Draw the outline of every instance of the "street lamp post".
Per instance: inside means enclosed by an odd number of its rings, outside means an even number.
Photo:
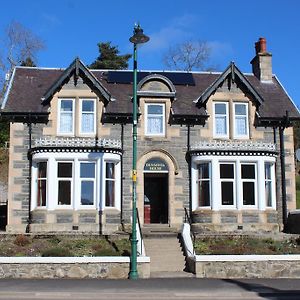
[[[138,279],[137,262],[137,236],[136,225],[137,221],[136,202],[136,189],[137,173],[136,169],[137,155],[137,45],[149,41],[149,37],[143,34],[143,31],[139,24],[135,25],[133,35],[129,40],[134,44],[134,53],[133,60],[134,58],[133,73],[133,129],[132,133],[133,143],[133,148],[132,171],[132,224],[131,247],[130,269],[129,278],[132,279]]]

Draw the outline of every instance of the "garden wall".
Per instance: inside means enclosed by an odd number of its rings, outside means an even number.
[[[300,278],[300,255],[195,255],[194,260],[196,277],[201,278]]]
[[[129,257],[0,257],[0,278],[25,278],[30,279],[37,278],[42,279],[51,278],[86,278],[109,279],[124,279],[128,278],[130,259]],[[150,257],[138,257],[138,272],[140,278],[150,278]]]

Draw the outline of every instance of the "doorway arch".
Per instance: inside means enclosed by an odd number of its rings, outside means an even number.
[[[175,181],[175,176],[178,172],[176,161],[166,150],[154,150],[145,152],[140,158],[137,163],[138,182],[137,187],[137,205],[140,215],[142,224],[153,224],[158,223],[171,225],[175,216],[175,210],[172,199],[174,199]],[[149,197],[159,197],[155,199],[149,199]]]

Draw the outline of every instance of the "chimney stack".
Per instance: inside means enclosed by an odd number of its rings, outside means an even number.
[[[252,70],[254,74],[260,81],[265,82],[271,82],[272,80],[272,54],[268,52],[267,53],[266,43],[266,39],[261,37],[255,44],[255,47],[256,55],[252,60],[251,62],[252,66]]]

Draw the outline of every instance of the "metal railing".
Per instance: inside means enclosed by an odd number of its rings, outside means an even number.
[[[184,208],[185,216],[185,220],[184,222],[189,224],[190,226],[190,234],[192,241],[193,245],[193,249],[195,248],[195,244],[196,236],[192,228],[192,223],[191,216],[190,216],[188,211],[187,208]]]
[[[142,233],[140,221],[138,209],[136,208],[137,221],[139,230],[140,246],[140,252],[138,252],[139,255],[138,256],[144,255],[143,254],[143,235]]]

